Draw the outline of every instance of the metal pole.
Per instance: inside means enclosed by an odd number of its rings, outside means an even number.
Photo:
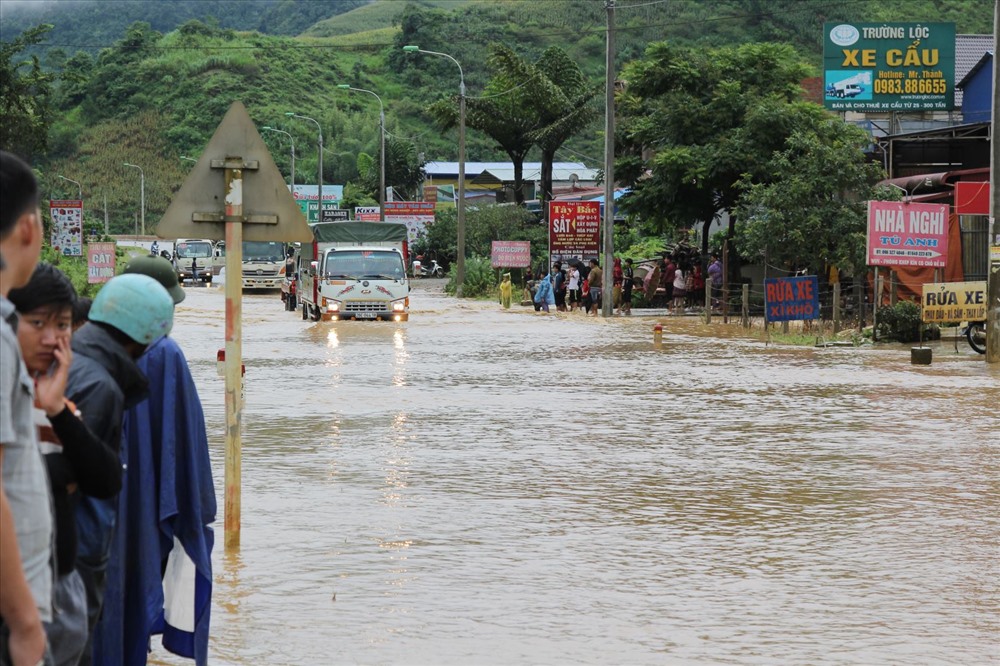
[[[107,198],[105,192],[103,196],[104,208],[104,222],[105,236],[109,236],[109,220],[107,204]]]
[[[833,329],[834,336],[841,331],[841,306],[840,302],[841,298],[841,284],[838,282],[833,285],[833,302],[832,307]]]
[[[228,276],[225,287],[226,308],[225,337],[225,397],[226,419],[225,478],[225,549],[238,549],[240,545],[241,514],[241,443],[242,401],[242,328],[241,320],[242,300],[242,261],[243,221],[242,169],[234,165],[242,165],[242,157],[227,157],[225,173],[225,213],[226,271]]]
[[[381,99],[376,96],[379,100],[380,106],[380,190],[379,195],[380,217],[380,221],[385,221],[385,207],[384,207],[386,191],[386,185],[385,181],[386,173],[385,142],[385,117],[384,110]]]
[[[460,115],[459,138],[459,167],[458,182],[459,188],[457,210],[457,255],[456,278],[456,297],[461,297],[464,283],[465,271],[465,169],[466,147],[465,143],[466,117],[466,90],[464,80],[464,75],[459,64],[460,78]]]
[[[323,170],[323,138],[321,126],[319,122],[312,118],[296,114],[292,112],[286,112],[286,116],[310,121],[317,126],[318,134],[318,175],[317,179],[318,185],[318,214],[317,221],[322,222],[323,199],[322,196]]]
[[[61,179],[75,184],[78,188],[78,198],[82,201],[83,198],[82,193],[82,188],[81,184],[77,181],[57,174],[57,177]]]
[[[145,236],[145,197],[144,176],[144,172],[140,167],[141,183],[141,226],[142,236]]]
[[[989,250],[987,284],[986,353],[985,360],[989,363],[1000,363],[1000,255],[1000,241],[995,218],[1000,212],[1000,179],[997,174],[1000,164],[1000,144],[996,137],[996,123],[1000,116],[1000,67],[997,63],[997,57],[994,52],[993,63],[993,82],[991,128],[991,158],[990,175],[991,197],[989,221]],[[1000,41],[1000,2],[994,1],[994,42]]]
[[[602,296],[602,316],[609,317],[613,315],[613,292],[608,286],[612,281],[614,201],[614,131],[615,121],[614,92],[615,74],[614,67],[615,45],[615,0],[604,0],[607,13],[606,56],[606,95],[604,189],[604,241],[603,246],[604,262],[604,288]]]

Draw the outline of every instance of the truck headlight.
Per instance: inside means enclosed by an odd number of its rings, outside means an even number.
[[[324,299],[327,304],[327,308],[329,312],[340,312],[341,302],[333,300],[328,300]]]
[[[406,299],[401,299],[392,302],[392,312],[401,312],[405,311],[406,305]]]

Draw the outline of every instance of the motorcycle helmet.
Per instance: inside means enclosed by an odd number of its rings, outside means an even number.
[[[148,345],[157,339],[168,334],[172,330],[174,302],[168,291],[155,279],[146,275],[133,273],[119,275],[111,280],[99,291],[92,304],[89,316],[91,321],[104,323],[117,329],[139,344]]]
[[[176,272],[170,262],[158,256],[136,256],[131,259],[122,272],[128,274],[136,273],[149,276],[158,281],[170,294],[175,305],[181,303],[185,298],[186,294],[179,284]]]

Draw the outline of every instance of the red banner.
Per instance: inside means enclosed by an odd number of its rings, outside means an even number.
[[[88,283],[93,284],[106,282],[115,276],[116,260],[116,243],[91,243],[87,245]]]
[[[554,258],[580,257],[579,258],[597,257],[599,253],[600,215],[600,202],[592,201],[550,201],[549,206],[549,236],[550,252]]]
[[[526,241],[492,241],[491,264],[493,268],[523,268],[530,267],[530,242]]]
[[[989,215],[990,199],[990,182],[960,181],[955,183],[955,189],[954,194],[956,215]]]

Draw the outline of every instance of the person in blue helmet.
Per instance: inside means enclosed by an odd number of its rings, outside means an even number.
[[[123,455],[128,468],[123,491],[119,497],[118,518],[108,566],[103,613],[95,631],[92,657],[94,666],[144,666],[152,634],[162,634],[165,649],[206,665],[212,586],[211,556],[216,505],[203,409],[184,354],[171,335],[155,341],[137,363],[149,381],[149,398],[126,411],[123,428]],[[176,306],[186,298],[170,263],[162,258],[136,257],[124,268],[125,274],[144,274],[157,280],[171,295]]]
[[[116,276],[100,290],[92,303],[88,322],[74,335],[72,343],[73,359],[65,394],[78,408],[87,427],[102,441],[119,453],[124,410],[145,399],[148,391],[148,380],[135,362],[151,343],[169,333],[173,323],[173,300],[167,290],[152,277],[132,274]],[[103,499],[83,493],[77,504],[76,517],[78,540],[76,567],[86,590],[88,613],[88,641],[79,664],[91,664],[89,647],[102,606],[105,586],[105,574],[117,512],[117,496]]]

